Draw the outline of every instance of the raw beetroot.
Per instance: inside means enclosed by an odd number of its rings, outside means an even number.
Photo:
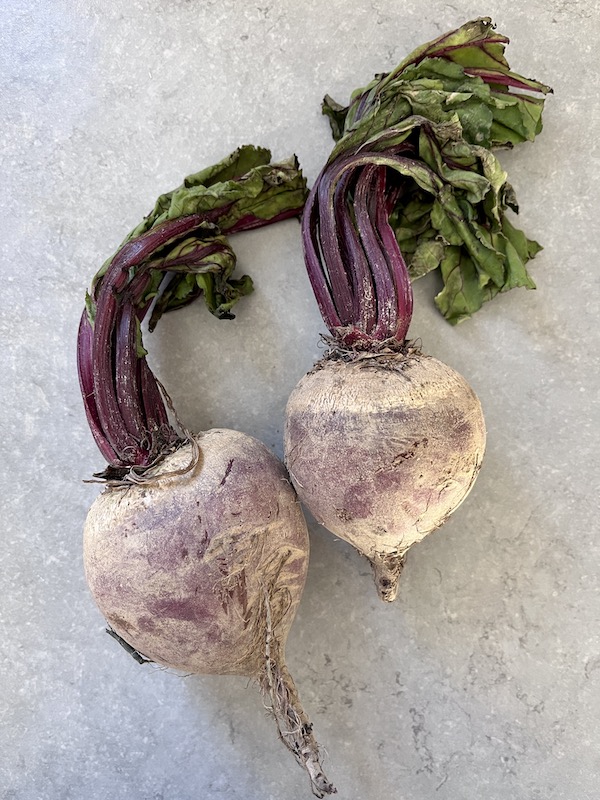
[[[114,632],[143,658],[188,673],[246,676],[257,680],[276,721],[282,741],[309,774],[314,794],[320,797],[335,791],[322,772],[312,727],[299,702],[295,685],[285,665],[285,644],[303,589],[308,565],[309,543],[305,520],[282,463],[261,443],[241,432],[213,428],[166,457],[159,466],[145,472],[143,484],[105,490],[93,503],[84,528],[84,562],[87,581],[96,603]]]
[[[305,197],[304,182],[295,161],[271,165],[269,152],[244,147],[217,166],[188,177],[181,188],[159,198],[155,208],[97,274],[80,324],[78,350],[80,382],[90,428],[109,466],[97,476],[106,486],[91,507],[84,529],[84,559],[86,575],[92,595],[110,625],[109,630],[139,662],[151,661],[190,673],[243,675],[258,680],[283,742],[309,774],[313,793],[319,797],[336,792],[321,770],[317,744],[285,663],[284,646],[304,587],[309,551],[306,523],[283,466],[265,446],[246,434],[218,428],[196,436],[171,423],[172,405],[148,366],[140,332],[143,319],[153,307],[153,324],[163,312],[203,296],[211,312],[227,318],[234,303],[252,288],[248,278],[232,279],[235,257],[224,234],[255,227],[298,214]]]
[[[237,674],[255,676],[264,665],[266,609],[270,608],[274,632],[284,643],[303,588],[308,558],[308,540],[303,516],[280,461],[259,441],[234,430],[212,429],[196,437],[146,473],[143,485],[105,490],[95,501],[86,520],[84,535],[84,560],[87,580],[95,600],[112,628],[147,658],[179,670],[212,674]],[[195,467],[186,469],[193,457],[193,445],[199,449]]]
[[[299,496],[318,521],[357,548],[371,561],[380,598],[394,600],[406,550],[442,524],[467,496],[479,471],[485,446],[485,426],[479,400],[462,376],[425,353],[407,338],[413,306],[411,280],[438,268],[445,288],[435,297],[439,309],[453,324],[468,317],[498,293],[517,286],[534,287],[524,265],[540,248],[511,224],[506,210],[517,210],[516,199],[503,169],[489,148],[533,139],[541,129],[542,97],[550,88],[512,73],[503,55],[507,39],[495,32],[489,19],[482,17],[415,50],[398,67],[357,90],[346,108],[326,97],[323,110],[329,117],[337,144],[310,193],[301,222],[306,267],[322,316],[331,334],[329,354],[297,385],[288,402],[284,437],[286,465]]]
[[[441,362],[417,352],[384,353],[375,358],[329,359],[321,362],[301,380],[290,396],[286,412],[285,445],[287,468],[300,497],[320,523],[359,550],[372,563],[377,591],[384,601],[394,601],[406,551],[438,527],[467,496],[480,469],[485,446],[485,428],[480,403],[463,377]]]

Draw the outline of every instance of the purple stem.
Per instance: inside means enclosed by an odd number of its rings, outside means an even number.
[[[130,303],[120,304],[115,323],[115,392],[120,414],[129,433],[139,441],[141,433],[148,429],[146,420],[141,403],[138,368],[139,359],[136,350],[137,326],[137,318],[134,306]]]
[[[100,423],[109,444],[118,454],[121,462],[134,464],[138,463],[139,454],[135,439],[128,430],[119,407],[117,396],[113,366],[115,349],[114,334],[118,312],[118,304],[111,285],[103,282],[101,291],[97,300],[96,313],[94,325],[93,348],[92,359],[93,389]]]
[[[299,218],[301,213],[298,209],[288,209],[266,220],[252,215],[247,215],[241,218],[229,228],[227,229],[227,233],[234,233],[256,229],[272,223],[289,219]]]
[[[374,220],[385,255],[386,254],[394,286],[394,291],[397,302],[397,317],[396,330],[394,336],[398,341],[402,341],[406,338],[412,317],[413,307],[413,291],[407,267],[392,227],[389,222],[389,215],[394,207],[399,188],[390,192],[386,192],[386,173],[385,169],[380,168],[378,174],[379,187],[374,191],[375,213]]]
[[[325,171],[319,177],[309,194],[301,221],[301,230],[306,268],[317,303],[322,317],[331,332],[342,327],[323,265],[323,256],[319,239],[319,209],[317,200],[319,181],[324,179]]]
[[[330,180],[317,181],[317,190],[319,206],[319,232],[322,250],[327,254],[327,272],[332,294],[338,315],[343,326],[350,324],[353,318],[354,306],[350,282],[348,277],[347,266],[340,250],[340,241],[336,224],[332,186]]]
[[[375,166],[362,168],[354,197],[354,204],[357,227],[374,281],[377,306],[377,325],[373,331],[367,331],[376,340],[389,339],[389,332],[396,330],[398,303],[394,291],[395,287],[390,272],[388,263],[374,223],[374,212],[373,201],[377,202],[376,194],[379,168]]]
[[[465,73],[474,77],[478,77],[488,84],[502,85],[528,92],[536,92],[540,94],[552,93],[552,89],[540,83],[533,81],[527,81],[517,76],[483,68],[470,68],[464,67]],[[516,94],[512,96],[518,96],[521,100],[531,102],[541,102],[540,98],[530,95]]]
[[[144,375],[144,385],[148,390],[149,376],[140,365],[136,350],[137,329],[136,312],[126,292],[120,297],[130,278],[130,270],[137,267],[157,249],[186,235],[207,218],[203,215],[190,215],[156,227],[147,233],[125,244],[116,255],[94,290],[96,306],[93,330],[85,314],[80,327],[78,346],[78,367],[87,418],[95,440],[110,465],[120,467],[146,464],[151,458],[147,443],[157,439],[156,423],[160,420],[160,426],[164,427],[168,418],[157,386],[147,409],[141,398],[142,387],[140,377]],[[134,286],[136,293],[143,293],[143,273],[138,273]],[[170,442],[176,435],[174,430],[168,429],[163,433]]]
[[[149,367],[146,358],[142,358],[138,360],[139,366],[139,380],[145,415],[149,430],[154,431],[159,431],[164,430],[164,434],[169,441],[175,441],[178,437],[169,427],[168,417],[161,392],[156,379]],[[174,434],[174,438],[169,440],[169,433]]]
[[[214,253],[223,252],[228,246],[219,241],[203,244],[177,259],[152,258],[153,254],[187,236],[203,223],[217,222],[228,214],[230,204],[205,213],[188,215],[162,224],[123,245],[93,288],[95,315],[93,327],[84,311],[78,334],[78,371],[87,419],[95,441],[109,465],[117,469],[148,465],[180,439],[177,432],[170,426],[163,396],[145,357],[137,355],[138,327],[151,306],[151,301],[143,302],[151,277],[151,270],[175,271],[189,264],[191,268]],[[228,233],[254,229],[276,221],[299,216],[298,207],[287,209],[271,219],[262,219],[250,213],[222,230]]]
[[[78,335],[77,354],[79,380],[87,421],[95,441],[108,463],[114,463],[118,458],[117,454],[109,442],[104,433],[97,407],[94,392],[93,369],[93,329],[88,318],[87,311],[84,311],[81,318]]]
[[[374,302],[375,290],[373,279],[366,256],[362,248],[358,234],[347,211],[346,198],[353,190],[353,186],[356,182],[356,175],[349,172],[344,174],[335,188],[334,201],[336,223],[340,230],[340,241],[344,248],[346,262],[349,266],[354,296],[354,312],[353,319],[357,320],[357,327],[361,330],[367,331],[372,329],[376,320],[376,311]]]
[[[402,185],[396,181],[389,189],[386,182],[387,170],[397,165],[405,170],[411,165],[409,159],[390,153],[361,152],[336,158],[323,170],[311,192],[302,221],[302,230],[306,267],[322,316],[331,333],[346,344],[367,344],[392,338],[402,342],[406,338],[412,315],[412,289],[407,268],[389,221],[389,216]],[[339,275],[342,271],[349,283],[344,285],[341,301],[337,293],[341,282],[332,280],[332,272]]]

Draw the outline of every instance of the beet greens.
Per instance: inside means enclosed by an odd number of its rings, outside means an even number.
[[[356,90],[346,108],[325,97],[323,112],[329,116],[336,145],[310,197],[311,227],[321,228],[325,243],[317,259],[314,254],[314,233],[303,233],[311,279],[322,304],[324,290],[339,307],[342,326],[356,323],[360,331],[364,319],[344,316],[348,301],[333,250],[346,249],[355,259],[358,241],[367,263],[380,273],[372,240],[350,231],[347,223],[341,222],[335,227],[342,240],[339,244],[332,243],[332,229],[319,217],[354,218],[348,207],[359,179],[347,177],[335,196],[320,185],[333,182],[341,161],[360,155],[374,165],[381,164],[384,157],[412,159],[417,163],[402,174],[413,179],[399,181],[391,177],[378,179],[376,195],[387,220],[376,227],[390,227],[398,244],[387,250],[389,260],[405,261],[412,279],[439,268],[444,287],[435,302],[441,312],[452,324],[466,319],[497,294],[519,286],[531,288],[535,285],[524,265],[542,248],[513,226],[506,209],[518,212],[517,200],[503,168],[490,150],[533,140],[541,130],[544,96],[551,88],[511,72],[503,52],[509,40],[495,31],[488,17],[467,24],[415,50],[390,73],[377,76],[367,87]],[[431,172],[423,182],[421,177],[426,166]],[[326,320],[330,327],[337,327],[337,319]],[[364,216],[354,202],[357,219]],[[354,304],[361,302],[353,291]]]

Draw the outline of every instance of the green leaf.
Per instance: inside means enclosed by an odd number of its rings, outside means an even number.
[[[502,253],[504,260],[504,279],[500,285],[487,274],[479,263],[467,252],[466,248],[458,246],[447,247],[440,265],[444,288],[435,299],[436,304],[443,315],[454,324],[467,318],[477,311],[483,303],[491,299],[499,292],[504,292],[516,287],[535,288],[535,284],[526,269],[526,262],[541,249],[537,243],[530,240],[505,217],[502,218],[502,229],[488,235],[496,251]]]
[[[445,244],[455,246],[461,246],[463,243],[463,239],[459,231],[440,201],[436,200],[433,204],[430,218],[432,226],[437,232]]]
[[[343,134],[345,121],[347,113],[347,108],[339,104],[328,95],[323,98],[322,107],[322,113],[329,118],[330,125],[332,130],[332,134],[335,141],[339,140]]]
[[[480,308],[485,300],[490,298],[486,296],[486,288],[481,286],[478,271],[473,261],[463,248],[457,247],[448,247],[444,258],[441,263],[441,272],[444,288],[435,298],[436,305],[445,318],[452,324],[456,324],[468,318]]]
[[[389,73],[378,75],[364,87],[354,91],[346,107],[326,97],[322,110],[329,118],[336,143],[328,163],[351,153],[378,153],[377,162],[400,171],[403,177],[401,193],[389,219],[413,280],[439,267],[445,287],[435,300],[442,313],[453,323],[468,317],[498,293],[516,287],[534,288],[525,264],[542,248],[514,227],[506,216],[507,209],[518,211],[517,200],[504,170],[490,148],[511,146],[534,139],[541,130],[544,98],[552,89],[537,81],[512,72],[504,53],[509,40],[495,30],[490,18],[484,17],[472,21],[416,49]],[[394,153],[412,160],[412,167],[400,169],[385,157]],[[428,167],[419,171],[418,164]]]
[[[154,305],[148,327],[151,333],[155,328],[157,323],[165,312],[179,309],[194,301],[201,293],[196,281],[196,275],[189,273],[179,274],[172,277],[168,284],[158,296]]]
[[[196,283],[203,293],[205,302],[208,307],[214,314],[219,305],[217,298],[215,283],[215,275],[208,273],[196,275]]]
[[[446,245],[438,239],[426,239],[419,242],[416,248],[408,266],[411,279],[417,279],[439,267],[445,255]]]
[[[390,224],[403,253],[414,252],[417,241],[423,233],[432,232],[430,217],[434,200],[431,196],[418,190],[414,190],[398,204],[390,216]],[[409,246],[414,240],[414,246]]]
[[[464,191],[466,199],[471,203],[481,202],[490,188],[490,182],[486,174],[480,174],[474,169],[461,169],[454,166],[449,166],[447,162],[447,152],[443,151],[435,134],[436,128],[428,125],[422,127],[419,139],[419,156],[448,184],[454,188]]]
[[[182,241],[176,238],[130,269],[128,285],[144,269],[150,275],[141,295],[135,299],[138,306],[145,307],[158,294],[165,272],[215,273],[221,276],[218,282],[208,280],[205,288],[180,276],[176,277],[156,302],[150,324],[152,328],[164,312],[187,304],[204,292],[204,298],[210,310],[220,316],[226,315],[237,301],[251,290],[251,280],[246,277],[237,280],[230,278],[235,266],[235,256],[223,234],[264,225],[279,218],[301,213],[307,194],[306,182],[295,158],[275,164],[270,163],[271,154],[267,149],[244,145],[216,164],[186,177],[181,186],[160,196],[149,214],[125,238],[117,252],[127,243],[147,233],[156,227],[189,215],[207,216],[206,222],[199,222],[193,234]],[[94,292],[114,258],[114,253],[96,274],[86,304],[92,322],[94,310]]]
[[[461,123],[464,133],[465,140],[477,144],[485,145],[490,141],[490,137],[493,124],[494,115],[489,106],[484,104],[477,98],[471,97],[455,108],[456,113]],[[453,103],[447,101],[448,107],[453,107]]]
[[[238,279],[232,279],[225,283],[221,283],[219,277],[217,278],[218,290],[217,296],[219,303],[213,312],[217,316],[221,318],[232,318],[230,312],[234,305],[244,296],[246,296],[252,292],[254,288],[252,279],[247,274]]]
[[[507,269],[506,278],[502,291],[512,288],[521,287],[532,289],[536,288],[534,281],[528,273],[525,265],[534,255],[542,249],[538,243],[528,239],[523,232],[515,228],[505,216],[502,221],[502,231],[496,234],[496,247],[505,253]]]
[[[490,139],[492,146],[501,146],[514,145],[526,141],[532,141],[542,128],[541,120],[543,108],[543,101],[536,98],[529,98],[525,100],[520,100],[515,97],[512,102],[502,105],[497,105],[493,114],[493,120],[490,131]]]
[[[229,281],[223,281],[218,274],[210,273],[205,273],[196,276],[196,282],[203,292],[206,305],[215,316],[222,318],[231,318],[230,310],[240,299],[253,291],[253,284],[251,279],[248,275]]]
[[[239,186],[240,179],[248,174],[253,175],[262,168],[269,170],[271,154],[269,150],[252,146],[242,146],[216,164],[187,176],[180,187],[159,196],[152,210],[138,226],[132,230],[124,242],[145,232],[166,219],[176,219],[187,214],[206,212],[226,205],[230,202],[244,195],[244,189]],[[251,189],[256,196],[256,184]]]
[[[93,298],[90,293],[86,290],[85,301],[85,307],[87,316],[90,323],[93,328],[96,314],[96,305]]]
[[[339,141],[334,154],[355,148],[378,132],[397,124],[411,115],[422,115],[435,122],[445,121],[452,112],[458,115],[466,141],[488,147],[495,145],[509,145],[532,139],[540,132],[544,97],[533,96],[533,92],[544,95],[552,91],[550,87],[512,72],[504,55],[507,38],[495,32],[490,18],[479,18],[418,48],[389,73],[378,76],[365,87],[354,92],[349,105],[345,108],[328,97],[323,110],[330,118],[335,140]]]
[[[491,17],[482,17],[466,23],[458,28],[435,39],[417,48],[406,57],[396,69],[401,70],[410,64],[421,61],[425,58],[434,58],[441,57],[455,61],[466,66],[476,66],[496,68],[500,65],[509,68],[504,56],[504,46],[509,40],[505,37],[495,32]]]
[[[200,185],[207,186],[241,178],[255,168],[270,165],[271,153],[268,149],[247,145],[239,148],[218,163],[186,177],[184,181],[184,186],[191,187]]]
[[[532,287],[533,283],[525,268],[525,263],[540,249],[536,242],[531,242],[506,219],[505,211],[509,204],[516,205],[514,192],[506,180],[506,173],[492,152],[462,140],[460,122],[450,127],[448,123],[435,124],[416,117],[402,123],[399,129],[419,130],[418,156],[442,181],[433,198],[415,187],[408,187],[390,216],[390,222],[408,266],[411,278],[415,279],[443,264],[442,277],[451,275],[450,284],[437,304],[450,320],[464,319],[499,292],[519,286]],[[396,135],[394,130],[378,134],[371,142],[368,148],[378,148],[385,155],[384,143]]]
[[[141,323],[136,316],[136,354],[138,358],[143,358],[148,355],[148,351],[144,347],[142,341]]]
[[[182,186],[167,195],[168,203],[163,211],[164,203],[159,201],[145,222],[135,230],[135,236],[162,222],[193,214],[204,214],[219,210],[223,212],[217,216],[219,229],[224,232],[231,230],[244,217],[251,216],[259,220],[269,220],[290,209],[301,209],[306,196],[305,182],[295,163],[291,161],[276,165],[268,164],[258,164],[242,175],[215,182],[214,174],[206,184],[200,182],[201,173],[186,178]],[[240,168],[240,160],[245,163],[248,159],[246,155],[248,148],[241,148],[239,159],[225,170],[225,176],[232,171]]]
[[[236,267],[236,257],[225,236],[216,236],[212,230],[212,238],[203,238],[197,235],[190,236],[172,248],[161,258],[148,262],[147,266],[153,275],[157,274],[163,276],[167,272],[174,276],[155,305],[150,323],[150,329],[153,330],[163,313],[180,308],[192,302],[202,293],[205,285],[209,287],[204,293],[205,302],[211,313],[222,316],[221,301],[216,298],[216,281],[198,282],[197,276],[211,273],[218,277],[221,292],[227,296],[228,311],[243,296],[238,290],[238,283],[230,277]]]

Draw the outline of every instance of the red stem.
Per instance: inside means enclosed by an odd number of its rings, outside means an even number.
[[[319,176],[309,196],[302,220],[302,234],[307,272],[323,318],[331,333],[346,344],[367,346],[371,343],[393,339],[403,343],[408,331],[413,309],[412,289],[407,267],[389,222],[389,215],[401,186],[396,181],[391,188],[387,183],[388,169],[408,170],[412,162],[390,149],[387,153],[360,152],[338,157],[328,164]]]
[[[369,267],[374,281],[377,304],[377,324],[371,336],[376,340],[389,338],[389,332],[396,329],[398,302],[394,292],[394,283],[391,276],[388,262],[380,241],[374,222],[377,203],[382,201],[377,197],[379,167],[373,166],[362,168],[354,197],[354,204],[357,228],[365,251],[368,255]]]
[[[340,231],[340,243],[344,249],[346,264],[351,265],[350,274],[354,296],[354,310],[353,319],[357,321],[357,327],[361,330],[370,330],[375,326],[377,315],[374,302],[375,290],[372,273],[369,268],[369,263],[361,246],[360,239],[349,214],[346,213],[344,198],[353,192],[356,181],[356,174],[350,173],[345,173],[340,180],[335,189],[334,203],[336,223]]]
[[[394,287],[394,293],[397,301],[396,332],[394,336],[398,341],[402,341],[406,338],[411,321],[413,310],[413,292],[407,266],[392,228],[389,222],[389,216],[395,204],[395,198],[397,191],[386,192],[386,170],[380,168],[378,174],[378,188],[374,191],[375,210],[374,223],[377,229],[383,250],[386,255]]]
[[[168,426],[166,409],[152,373],[137,352],[137,326],[148,309],[136,309],[133,296],[142,297],[150,277],[149,270],[139,269],[141,264],[165,244],[175,242],[195,229],[206,219],[205,215],[190,215],[161,225],[123,246],[112,260],[106,272],[94,287],[95,315],[93,329],[85,313],[80,326],[78,342],[78,364],[80,380],[88,422],[95,440],[104,456],[112,467],[128,467],[150,463],[162,449],[172,444],[178,437],[176,432]],[[137,267],[139,271],[129,286],[131,271]],[[142,392],[149,392],[145,399]]]
[[[203,223],[215,223],[229,212],[231,204],[206,213],[188,215],[159,225],[123,245],[111,261],[106,271],[97,281],[93,290],[95,309],[93,326],[85,311],[81,321],[78,337],[78,371],[87,419],[95,441],[111,467],[118,470],[151,464],[181,439],[170,424],[162,393],[145,357],[138,353],[139,327],[151,305],[151,301],[143,301],[154,272],[185,270],[186,265],[192,268],[213,254],[228,248],[223,242],[201,242],[178,258],[152,257],[167,245],[173,245],[194,231]],[[227,233],[253,229],[283,219],[298,216],[298,207],[286,209],[271,219],[263,219],[249,213],[224,229]]]

